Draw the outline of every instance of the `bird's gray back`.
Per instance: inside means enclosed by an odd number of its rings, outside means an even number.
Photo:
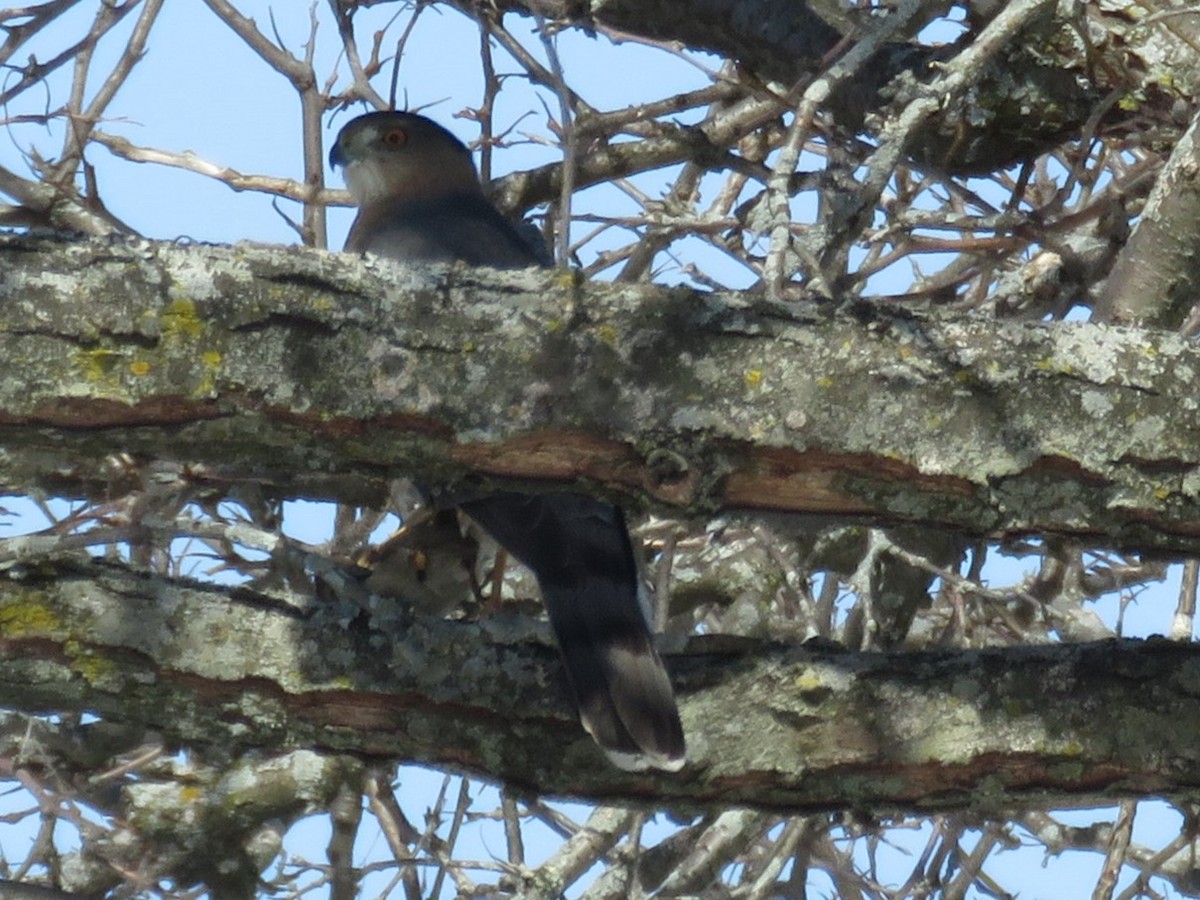
[[[356,224],[347,243],[347,249],[371,252],[381,256],[402,261],[430,261],[447,262],[460,260],[472,265],[487,265],[504,268],[518,268],[544,264],[544,255],[537,252],[515,227],[481,196],[459,196],[433,202],[405,205],[384,211],[370,211]]]

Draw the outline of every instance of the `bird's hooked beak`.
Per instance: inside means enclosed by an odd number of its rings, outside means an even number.
[[[330,167],[334,169],[343,168],[348,164],[349,160],[342,140],[344,131],[335,142],[329,153],[329,161]]]
[[[342,127],[329,152],[329,162],[332,169],[345,169],[355,163],[363,161],[368,149],[376,138],[376,129],[372,124],[363,122],[363,116],[351,121]]]

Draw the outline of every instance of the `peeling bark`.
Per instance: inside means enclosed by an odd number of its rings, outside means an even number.
[[[30,568],[16,567],[0,576],[0,690],[14,710],[92,711],[112,721],[141,725],[194,745],[279,751],[306,748],[371,758],[408,760],[473,771],[541,792],[666,805],[682,811],[744,805],[792,811],[852,808],[878,814],[899,810],[995,809],[1147,794],[1188,795],[1200,784],[1200,648],[1162,640],[882,654],[849,653],[814,645],[794,647],[725,638],[695,639],[669,657],[689,741],[689,766],[679,775],[632,775],[609,766],[575,721],[559,664],[544,631],[531,635],[529,621],[498,617],[475,623],[366,614],[337,600],[324,603],[146,575],[115,566],[61,559]]]
[[[1081,536],[1090,542],[1176,555],[1200,551],[1200,404],[1194,394],[1200,350],[1172,333],[1094,325],[984,322],[863,304],[845,312],[676,289],[579,284],[570,274],[406,267],[299,249],[187,247],[141,242],[73,243],[4,238],[0,240],[0,351],[13,370],[0,389],[0,488],[97,495],[109,489],[111,453],[176,461],[197,484],[258,481],[277,494],[379,504],[389,480],[403,474],[457,499],[499,485],[572,485],[685,517],[737,509],[828,519],[928,526],[992,538],[1035,532]]]

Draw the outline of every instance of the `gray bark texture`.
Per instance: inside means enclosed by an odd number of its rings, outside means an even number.
[[[112,478],[108,457],[118,452],[188,464],[191,478],[225,485],[253,479],[281,495],[379,505],[391,478],[407,476],[454,500],[498,486],[573,486],[683,517],[704,517],[724,509],[779,514],[798,523],[832,520],[918,525],[992,539],[1035,532],[1077,536],[1096,544],[1176,555],[1200,551],[1200,416],[1193,386],[1200,368],[1200,349],[1170,333],[1101,325],[996,322],[880,305],[780,305],[745,297],[646,287],[583,285],[568,273],[412,268],[313,251],[246,246],[204,247],[121,241],[71,242],[0,237],[0,351],[11,367],[0,389],[0,486],[97,497]]]
[[[744,805],[797,812],[850,807],[879,814],[971,808],[977,815],[1010,807],[1150,794],[1187,796],[1200,782],[1200,649],[1169,641],[1113,641],[1054,646],[869,654],[815,646],[787,646],[724,638],[695,639],[669,658],[689,739],[689,766],[679,774],[636,775],[612,768],[576,724],[560,666],[544,632],[532,633],[526,619],[501,616],[474,625],[429,618],[393,619],[385,630],[351,606],[151,576],[96,562],[60,559],[9,568],[0,581],[0,687],[11,709],[94,712],[109,720],[139,725],[195,746],[276,751],[300,748],[377,760],[408,760],[484,773],[516,789],[669,807],[682,813]]]
[[[1185,325],[1188,332],[1195,335],[1194,308],[1200,274],[1200,263],[1193,248],[1196,234],[1200,229],[1200,149],[1197,145],[1200,118],[1195,118],[1168,158],[1125,250],[1119,257],[1096,305],[1094,318],[1101,321],[1134,323],[1178,330]]]
[[[455,498],[499,485],[572,487],[686,517],[738,508],[800,523],[862,520],[992,537],[1043,531],[1172,555],[1197,550],[1200,437],[1194,385],[1200,352],[1173,334],[1100,325],[958,321],[919,309],[856,305],[837,310],[680,290],[584,285],[569,273],[410,268],[299,249],[0,238],[0,350],[10,367],[0,390],[0,485],[93,497],[111,488],[114,454],[176,462],[196,484],[261,483],[280,496],[382,503],[389,480],[403,474]],[[196,743],[323,751],[458,766],[547,792],[698,807],[937,809],[1192,790],[1200,776],[1197,650],[1167,642],[867,655],[715,638],[668,648],[691,746],[683,776],[633,776],[608,767],[574,721],[552,647],[526,620],[497,616],[476,624],[407,617],[347,601],[191,583],[73,557],[32,553],[9,561],[0,582],[0,689],[13,709],[91,710]]]

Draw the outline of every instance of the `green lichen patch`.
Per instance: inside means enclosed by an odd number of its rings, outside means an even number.
[[[37,599],[27,595],[23,598],[11,600],[0,605],[0,637],[15,638],[40,637],[60,637],[66,629],[62,620],[52,609]]]

